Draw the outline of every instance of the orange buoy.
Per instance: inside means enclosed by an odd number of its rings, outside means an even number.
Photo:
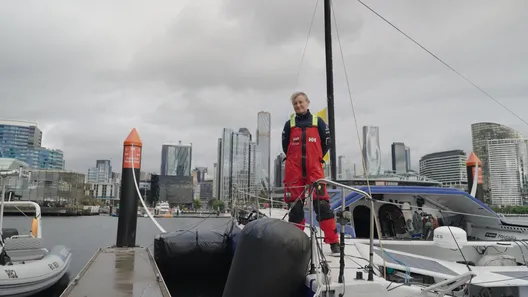
[[[38,236],[38,231],[39,227],[38,220],[37,218],[33,218],[32,222],[31,233],[33,237],[37,238]]]

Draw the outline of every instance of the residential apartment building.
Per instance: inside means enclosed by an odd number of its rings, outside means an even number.
[[[523,137],[521,133],[507,126],[501,124],[488,122],[481,122],[479,123],[475,123],[471,125],[472,141],[473,151],[482,162],[483,176],[483,187],[485,199],[491,199],[492,193],[490,175],[490,169],[488,160],[489,156],[488,147],[488,141],[492,140],[509,139],[522,139]]]
[[[441,182],[444,187],[450,187],[463,189],[467,189],[467,182],[466,155],[463,150],[452,150],[448,151],[438,152],[425,155],[419,161],[419,174],[428,178]]]
[[[491,198],[492,204],[508,206],[523,205],[527,198],[528,182],[528,158],[527,141],[523,139],[498,139],[488,141],[488,158],[487,158],[490,177]]]
[[[65,167],[63,152],[57,149],[50,149],[42,147],[42,131],[37,127],[37,123],[28,121],[8,120],[0,120],[0,157],[17,159],[26,163],[32,168],[41,169],[46,169],[63,170]]]

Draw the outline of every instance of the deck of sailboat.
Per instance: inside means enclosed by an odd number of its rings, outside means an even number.
[[[528,286],[528,267],[524,266],[471,266],[469,271],[466,265],[398,251],[385,249],[383,251],[378,247],[374,247],[374,265],[387,267],[402,271],[410,270],[409,272],[433,277],[439,279],[449,279],[471,271],[477,275],[472,280],[472,284],[482,287],[524,287]],[[356,271],[363,271],[364,280],[367,277],[365,268],[368,264],[369,247],[364,240],[350,239],[345,239],[345,279],[350,281],[351,277],[356,278]],[[329,245],[323,244],[322,249],[330,269],[331,269],[331,279],[336,283],[339,275],[339,256],[332,256]],[[381,277],[381,271],[375,271],[376,274]],[[399,264],[404,262],[406,266]],[[309,231],[306,232],[309,237]],[[322,242],[322,238],[318,239]]]
[[[404,252],[400,250],[388,249],[380,250],[378,239],[375,239],[374,256],[374,265],[387,267],[402,271],[410,270],[409,272],[433,277],[437,279],[449,279],[468,272],[468,266],[464,264]],[[471,283],[476,286],[485,287],[528,287],[528,266],[470,266],[471,271],[475,273],[476,277],[472,279]],[[356,277],[356,271],[362,271],[365,280],[367,276],[365,269],[368,265],[369,249],[369,239],[345,238],[345,278],[347,283]],[[322,232],[316,223],[317,239],[321,247],[331,271],[331,281],[337,282],[339,274],[339,256],[332,255],[329,245],[323,243]],[[508,247],[517,247],[511,242],[489,241],[469,241],[464,245],[474,247],[483,246]],[[267,209],[262,212],[273,218],[286,219],[287,209]],[[382,244],[386,243],[390,246],[410,246],[410,240],[382,240]],[[412,245],[425,247],[429,246],[436,247],[434,241],[412,240]],[[305,228],[305,233],[310,237],[310,228]],[[381,271],[375,270],[375,274],[381,277]],[[385,280],[378,278],[377,282]]]

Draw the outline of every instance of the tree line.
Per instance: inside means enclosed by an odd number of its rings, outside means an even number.
[[[492,206],[491,209],[496,212],[498,213],[509,214],[528,214],[528,206],[512,206],[500,207]]]

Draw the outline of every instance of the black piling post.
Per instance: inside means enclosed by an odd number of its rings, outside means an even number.
[[[139,186],[139,181],[141,164],[142,142],[135,128],[130,133],[124,142],[123,149],[123,160],[121,182],[122,183],[120,197],[117,234],[116,247],[136,247],[136,242],[137,214],[139,196],[135,185]]]

